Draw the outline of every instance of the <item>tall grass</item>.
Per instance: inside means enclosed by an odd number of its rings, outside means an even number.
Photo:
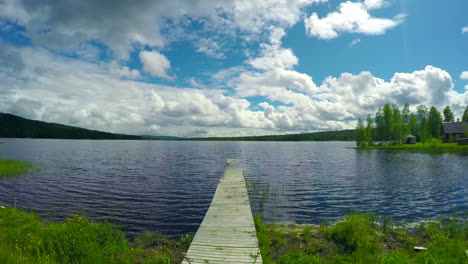
[[[0,208],[0,263],[33,263],[37,264],[96,263],[180,263],[190,243],[190,237],[185,237],[179,242],[166,239],[152,233],[142,237],[137,237],[133,243],[129,242],[119,228],[105,222],[93,223],[83,216],[77,215],[67,218],[65,222],[43,222],[34,214],[11,208]]]
[[[18,160],[4,159],[0,159],[0,176],[6,176],[19,174],[27,172],[33,168],[33,166],[31,162]]]
[[[446,263],[468,263],[468,219],[443,219],[434,222],[422,223],[415,229],[409,229],[402,226],[395,225],[388,219],[378,219],[369,215],[353,215],[334,225],[310,226],[290,226],[264,225],[259,215],[256,215],[255,222],[261,251],[264,263],[379,263],[386,264],[409,263],[439,264]],[[414,250],[414,246],[422,246],[428,249],[419,252]]]

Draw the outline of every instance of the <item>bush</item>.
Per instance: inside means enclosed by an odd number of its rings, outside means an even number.
[[[360,148],[364,148],[368,147],[369,143],[368,145],[368,141],[363,140],[361,141],[360,141],[358,145]]]
[[[331,227],[326,230],[326,237],[335,241],[342,249],[344,254],[351,254],[357,252],[365,252],[368,254],[374,254],[378,249],[379,242],[377,237],[376,222],[368,215],[355,215],[347,217],[341,222]]]
[[[426,139],[423,142],[424,145],[433,146],[437,146],[441,144],[442,143],[440,139],[436,138],[433,138],[431,137]]]

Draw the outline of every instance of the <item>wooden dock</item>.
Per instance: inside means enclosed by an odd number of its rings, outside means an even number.
[[[238,160],[228,159],[224,175],[220,180],[214,196],[209,208],[188,250],[185,258],[182,263],[186,264],[229,263],[262,263],[256,232],[245,182],[243,175],[241,164]]]

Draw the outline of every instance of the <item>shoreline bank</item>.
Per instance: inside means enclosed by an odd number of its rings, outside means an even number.
[[[418,143],[414,144],[402,144],[396,145],[374,146],[357,147],[354,149],[369,150],[377,149],[392,150],[399,150],[403,151],[423,153],[432,154],[444,154],[446,153],[451,154],[455,154],[468,155],[468,145],[459,145],[456,143],[438,143],[434,144],[428,143]]]
[[[254,217],[263,263],[400,263],[468,263],[468,256],[465,252],[468,248],[468,216],[456,218],[442,218],[438,220],[424,221],[411,228],[394,222],[389,218],[381,218],[369,215],[351,215],[336,223],[319,225],[277,224],[265,225],[258,214]],[[157,233],[148,233],[127,239],[119,228],[106,222],[93,222],[82,216],[77,215],[67,218],[65,222],[46,222],[40,219],[33,213],[27,213],[15,208],[0,208],[0,263],[83,263],[98,256],[101,263],[180,263],[190,245],[192,237],[187,235],[178,240],[169,239]],[[424,248],[416,251],[415,247]]]

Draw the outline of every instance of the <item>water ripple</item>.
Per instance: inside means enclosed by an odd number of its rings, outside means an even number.
[[[175,237],[196,231],[204,216],[214,194],[218,180],[222,176],[226,158],[239,158],[243,161],[245,178],[256,188],[249,188],[253,212],[261,212],[268,222],[320,223],[324,221],[333,221],[353,212],[370,212],[380,215],[389,215],[398,220],[416,221],[424,218],[468,210],[468,160],[464,156],[444,155],[433,156],[421,154],[390,151],[361,151],[347,148],[353,143],[324,142],[195,142],[173,141],[109,141],[2,139],[4,143],[0,149],[0,158],[15,158],[29,160],[39,164],[40,170],[20,177],[0,178],[0,203],[19,207],[28,211],[34,211],[40,216],[48,220],[62,220],[74,213],[83,213],[94,220],[105,220],[118,225],[129,235],[152,231],[157,231],[169,236]]]

